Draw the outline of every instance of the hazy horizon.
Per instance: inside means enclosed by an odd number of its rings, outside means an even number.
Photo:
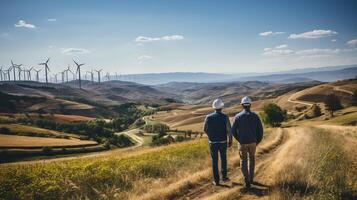
[[[305,68],[357,64],[357,29],[355,23],[357,19],[357,2],[352,0],[341,1],[276,1],[272,2],[252,1],[175,1],[81,1],[16,1],[2,1],[0,8],[0,66],[10,66],[10,59],[27,67],[41,68],[37,64],[51,58],[49,65],[52,73],[62,71],[69,64],[74,68],[72,59],[85,64],[82,69],[86,71],[96,68],[103,68],[105,72],[128,74],[164,73],[181,72],[226,73],[230,74],[245,73],[270,73]]]

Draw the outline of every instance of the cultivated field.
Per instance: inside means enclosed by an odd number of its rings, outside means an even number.
[[[94,141],[85,140],[73,139],[75,138],[69,139],[50,138],[38,137],[19,136],[15,135],[6,135],[0,134],[0,148],[40,148],[45,146],[56,147],[74,147],[83,146],[94,145],[98,143]]]

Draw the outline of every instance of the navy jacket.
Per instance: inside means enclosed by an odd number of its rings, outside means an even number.
[[[227,141],[227,136],[231,137],[231,129],[230,122],[228,116],[220,112],[214,112],[208,115],[207,114],[204,125],[204,130],[205,132],[208,136],[210,142],[213,143],[223,142]]]
[[[241,111],[243,112],[238,113],[235,117],[231,132],[232,132],[233,136],[237,139],[240,144],[260,143],[262,139],[263,135],[263,127],[260,119],[258,115],[253,112],[245,110]]]

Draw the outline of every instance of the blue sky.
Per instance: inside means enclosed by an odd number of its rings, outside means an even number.
[[[0,4],[0,65],[9,66],[11,58],[20,65],[35,66],[50,56],[50,67],[54,73],[60,71],[68,64],[73,65],[72,58],[85,63],[84,69],[102,68],[106,71],[124,73],[175,72],[179,71],[196,72],[222,72],[226,73],[267,72],[300,68],[350,64],[357,64],[357,0],[285,1],[209,1],[187,0],[176,1],[172,0],[88,1],[42,1],[34,0],[30,1],[2,0]]]

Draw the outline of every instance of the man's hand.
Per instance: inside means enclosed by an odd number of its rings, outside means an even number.
[[[232,140],[229,140],[228,143],[228,147],[231,147],[232,145]]]

